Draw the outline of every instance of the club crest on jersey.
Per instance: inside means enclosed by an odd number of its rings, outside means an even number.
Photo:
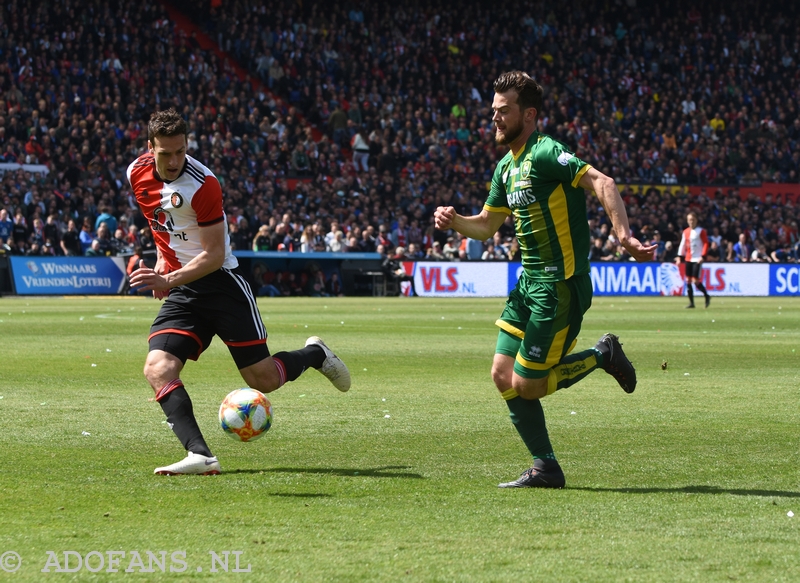
[[[532,165],[530,160],[525,160],[522,164],[520,173],[523,180],[529,178],[532,166]]]
[[[176,208],[180,208],[183,204],[184,201],[182,196],[177,192],[176,192],[171,195],[170,201],[173,207]]]
[[[174,227],[174,222],[171,214],[166,210],[160,207],[159,207],[154,210],[153,218],[150,222],[151,230],[154,232],[172,232]]]

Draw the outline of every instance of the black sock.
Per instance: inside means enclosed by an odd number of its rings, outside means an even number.
[[[704,297],[708,298],[708,294],[706,289],[702,283],[700,282],[696,282],[695,285],[698,290],[703,293]]]
[[[694,295],[693,288],[691,283],[690,283],[688,284],[687,285],[687,291],[690,302],[690,305],[694,305]]]
[[[187,451],[205,456],[212,457],[210,450],[204,439],[194,416],[191,400],[183,385],[180,385],[169,393],[159,402],[173,431]]]
[[[285,370],[285,382],[294,381],[308,368],[313,368],[317,369],[321,367],[326,358],[325,353],[321,347],[317,345],[310,345],[301,349],[292,351],[276,353],[273,357],[276,360],[280,360]]]

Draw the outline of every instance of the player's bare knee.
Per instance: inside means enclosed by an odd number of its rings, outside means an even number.
[[[502,393],[511,387],[512,379],[512,375],[509,371],[497,366],[493,366],[491,372],[492,379],[498,390]]]
[[[151,361],[149,358],[145,363],[143,370],[143,374],[150,384],[155,388],[159,378],[163,375],[162,366],[156,361]]]
[[[177,378],[182,367],[181,361],[174,357],[165,353],[158,353],[151,352],[146,359],[143,371],[144,376],[153,388],[156,391],[168,382]]]
[[[508,390],[512,385],[512,381],[514,362],[514,358],[510,356],[498,353],[494,357],[491,370],[491,376],[494,383],[498,390],[502,393]]]
[[[521,398],[528,400],[533,400],[540,399],[547,395],[547,384],[546,379],[526,379],[515,375],[512,385]]]

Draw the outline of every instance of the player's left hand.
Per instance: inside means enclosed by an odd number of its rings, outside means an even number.
[[[140,260],[138,269],[131,274],[130,281],[131,287],[143,291],[153,291],[153,294],[156,299],[162,299],[168,295],[170,287],[166,279],[154,270],[145,266],[144,260]]]
[[[622,243],[623,246],[634,259],[638,262],[646,262],[655,260],[655,253],[657,249],[657,245],[644,245],[639,240],[634,237],[630,237],[626,241]]]

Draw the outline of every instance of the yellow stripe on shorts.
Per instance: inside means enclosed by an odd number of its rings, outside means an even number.
[[[521,339],[524,339],[524,331],[498,318],[495,323],[496,325],[506,332]]]
[[[570,327],[568,326],[557,333],[554,338],[547,356],[544,363],[533,362],[528,360],[519,352],[516,357],[516,361],[522,366],[531,370],[547,370],[553,367],[560,361],[567,335]]]

